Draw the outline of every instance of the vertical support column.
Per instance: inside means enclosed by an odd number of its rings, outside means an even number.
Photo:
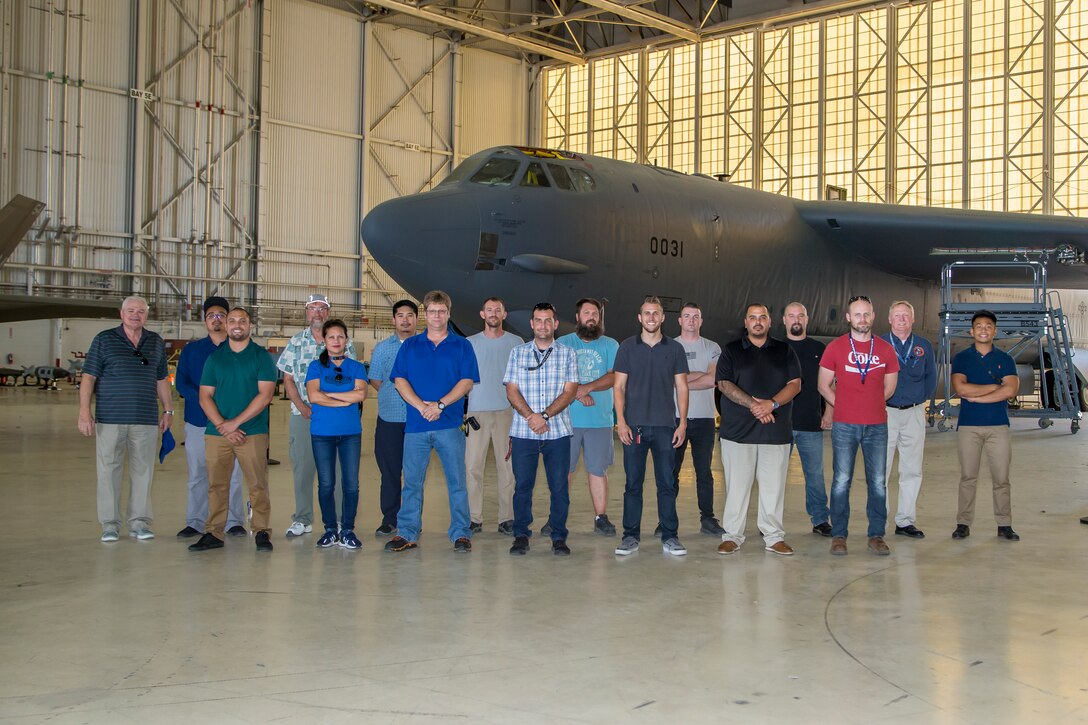
[[[886,69],[885,142],[885,181],[884,202],[891,204],[898,203],[896,188],[897,170],[897,137],[898,133],[897,98],[897,73],[899,53],[898,13],[897,6],[889,5],[886,11],[888,13],[885,42],[886,48]]]
[[[793,196],[794,185],[793,181],[795,168],[793,156],[794,144],[794,135],[793,130],[794,124],[796,95],[794,87],[795,33],[797,25],[784,31],[788,34],[786,42],[787,46],[788,60],[786,90],[787,98],[786,143],[784,164],[786,168],[786,195]]]
[[[932,140],[933,132],[933,9],[932,0],[927,0],[924,12],[926,13],[926,104],[925,161],[925,177],[924,202],[926,206],[932,206],[933,174],[933,158],[932,154],[933,144]],[[927,302],[930,297],[926,295]]]
[[[268,206],[270,122],[272,63],[271,48],[272,16],[275,0],[265,0],[259,5],[260,13],[257,25],[259,36],[259,73],[257,107],[258,123],[257,132],[258,138],[255,160],[257,182],[255,186],[254,213],[254,253],[251,265],[251,279],[257,280],[263,246],[267,246],[268,222]],[[259,305],[259,285],[247,285],[251,290],[251,304]]]
[[[14,3],[8,0],[0,0],[0,199],[10,199],[12,195],[11,188],[11,163],[12,159],[11,138],[11,129],[14,118],[11,103],[11,78],[8,71],[12,63],[13,23]]]
[[[818,23],[818,110],[817,153],[818,157],[817,172],[817,191],[819,200],[823,200],[826,196],[826,175],[825,171],[826,153],[826,76],[827,72],[826,53],[826,20],[821,19]]]
[[[851,87],[851,137],[850,160],[850,200],[854,201],[858,200],[858,185],[857,181],[859,153],[858,142],[858,109],[859,73],[858,62],[859,58],[858,33],[859,22],[857,12],[851,16],[851,52],[853,57]]]
[[[125,249],[127,258],[122,264],[122,271],[138,272],[138,236],[141,227],[140,190],[144,188],[145,176],[144,144],[145,126],[143,100],[133,99],[130,105],[131,142],[130,159],[126,184],[129,203],[128,215],[130,235],[127,240]],[[144,71],[146,52],[146,34],[143,26],[147,15],[147,0],[132,0],[132,23],[130,65],[130,87],[140,89],[145,87]],[[152,293],[156,287],[153,281],[141,282],[143,277],[132,275],[127,277],[129,288],[121,291],[131,294],[144,292],[149,304],[153,304]],[[141,284],[146,284],[147,289],[139,290]]]
[[[362,87],[360,95],[359,130],[363,140],[359,143],[358,174],[359,197],[357,207],[359,214],[356,220],[356,248],[359,255],[355,277],[358,286],[362,288],[367,266],[366,251],[361,235],[361,222],[369,208],[369,175],[367,165],[370,153],[370,123],[369,119],[370,99],[370,48],[372,37],[372,23],[366,19],[362,23],[362,36],[360,58]],[[362,310],[364,301],[363,292],[356,292],[356,307]]]
[[[451,155],[449,162],[448,173],[453,171],[461,159],[461,132],[463,117],[463,51],[460,41],[451,42],[450,56],[451,60],[451,70],[450,147]]]
[[[971,78],[971,0],[962,0],[964,22],[962,43],[963,55],[963,91],[962,104],[963,114],[962,121],[961,142],[963,151],[961,175],[961,208],[970,208],[971,187],[970,182],[970,167],[971,157],[970,134],[971,117],[970,106]]]
[[[648,52],[646,48],[637,50],[638,68],[637,98],[636,147],[636,163],[647,163],[647,125],[648,91],[647,85],[648,69]]]
[[[1002,78],[1002,130],[1001,169],[1001,211],[1009,211],[1009,195],[1011,190],[1009,184],[1010,149],[1009,126],[1009,91],[1012,84],[1010,80],[1010,51],[1009,46],[1011,41],[1009,29],[1010,13],[1009,2],[1016,2],[1020,0],[1005,0],[1002,11],[1002,38],[1003,42],[1002,65],[1003,69]]]
[[[702,85],[703,41],[699,41],[694,48],[694,105],[693,169],[695,173],[703,173],[702,157]]]
[[[752,172],[752,189],[762,190],[762,162],[764,144],[763,129],[763,105],[764,29],[758,28],[753,31],[753,47],[752,56],[753,66],[752,81],[753,85],[752,126],[753,151]]]
[[[527,68],[528,64],[523,56],[522,61],[523,70],[530,76],[529,85],[529,91],[526,95],[528,106],[526,118],[528,136],[527,141],[530,145],[539,147],[544,145],[542,141],[542,133],[543,117],[546,112],[545,103],[546,94],[541,92],[541,85],[544,75],[539,63]],[[534,74],[536,76],[535,81],[531,79]]]
[[[1056,68],[1056,49],[1055,24],[1057,20],[1056,0],[1044,0],[1044,48],[1043,71],[1044,94],[1042,111],[1043,121],[1043,169],[1042,190],[1043,214],[1054,214],[1054,183],[1053,172],[1055,164],[1055,86],[1054,79]]]

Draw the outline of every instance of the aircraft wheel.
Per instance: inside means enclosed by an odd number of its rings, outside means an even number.
[[[1038,425],[1041,429],[1045,429],[1050,427],[1053,425],[1053,421],[1048,418],[1039,418]]]

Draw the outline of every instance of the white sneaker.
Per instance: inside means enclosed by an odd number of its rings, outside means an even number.
[[[662,548],[664,553],[676,556],[682,556],[687,554],[687,550],[677,538],[673,537],[666,540],[662,543]]]
[[[285,533],[288,538],[298,537],[312,532],[312,525],[303,523],[298,521],[294,521]]]
[[[156,538],[154,534],[149,528],[141,527],[129,531],[129,536],[138,540],[148,540]]]
[[[108,529],[103,531],[101,535],[100,542],[106,543],[117,542],[119,539],[118,532],[112,529]]]

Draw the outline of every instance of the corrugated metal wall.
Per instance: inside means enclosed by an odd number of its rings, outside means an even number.
[[[47,202],[47,212],[0,273],[1,289],[76,295],[122,295],[134,290],[152,297],[161,316],[178,317],[212,291],[261,307],[265,322],[276,324],[281,308],[297,315],[300,299],[312,289],[328,290],[340,310],[356,310],[357,319],[383,311],[400,289],[365,256],[357,231],[367,209],[385,199],[430,188],[445,176],[457,161],[490,144],[527,141],[528,67],[509,58],[471,48],[463,50],[438,37],[363,22],[358,16],[298,0],[193,0],[95,3],[88,0],[0,0],[0,45],[7,60],[0,106],[0,138],[4,142],[0,189],[5,199],[18,192]]]

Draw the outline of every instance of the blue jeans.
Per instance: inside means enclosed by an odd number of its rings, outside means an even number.
[[[570,462],[571,437],[567,436],[553,440],[536,440],[513,437],[511,462],[515,481],[513,500],[514,521],[513,530],[515,537],[528,537],[530,533],[529,527],[532,522],[532,499],[539,459],[543,457],[545,473],[550,493],[550,511],[551,537],[553,541],[565,540],[569,534],[566,525],[569,507],[568,473]]]
[[[421,530],[424,485],[432,449],[437,453],[446,478],[451,522],[447,533],[452,542],[460,538],[471,538],[468,499],[465,478],[465,436],[459,427],[440,430],[405,434],[403,464],[404,486],[397,521],[400,536],[410,541],[417,541]]]
[[[623,446],[626,481],[624,494],[623,535],[639,539],[643,504],[643,488],[646,470],[647,453],[652,452],[657,490],[658,518],[662,531],[662,541],[677,537],[678,522],[676,510],[677,485],[673,476],[675,451],[671,440],[675,429],[670,426],[645,426],[632,428],[637,442]]]
[[[824,435],[822,431],[793,431],[794,444],[797,448],[805,481],[806,510],[813,526],[829,522],[830,516],[824,473]]]
[[[318,485],[318,498],[322,519],[325,529],[335,531],[337,527],[337,510],[334,492],[336,477],[336,462],[338,455],[340,463],[342,496],[342,516],[340,524],[343,531],[354,531],[359,495],[359,473],[361,449],[361,434],[349,435],[329,436],[311,435],[311,444],[317,471]]]
[[[868,537],[884,536],[887,518],[886,487],[887,424],[865,425],[834,422],[832,430],[833,464],[834,474],[831,492],[831,508],[832,536],[847,538],[850,512],[849,495],[856,457],[859,445],[862,451],[868,495],[867,499]]]
[[[687,423],[687,436],[681,446],[675,450],[675,455],[673,476],[678,488],[680,471],[685,457],[685,452],[690,441],[692,452],[692,461],[696,476],[696,485],[697,501],[701,520],[714,518],[713,492],[714,482],[711,464],[717,437],[714,418],[688,418]]]

